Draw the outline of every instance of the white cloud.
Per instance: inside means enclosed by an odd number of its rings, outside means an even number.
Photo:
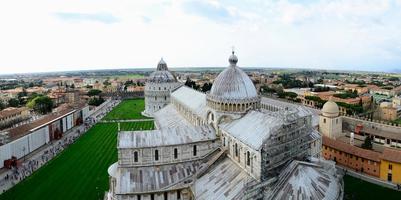
[[[236,46],[241,66],[280,67],[322,67],[347,69],[363,66],[367,69],[373,69],[378,66],[394,68],[401,65],[400,45],[401,37],[401,23],[397,19],[401,18],[399,1],[384,0],[376,1],[348,1],[344,0],[332,1],[325,0],[308,2],[281,1],[257,1],[247,2],[227,0],[223,1],[141,1],[82,0],[73,2],[65,0],[55,2],[50,0],[38,1],[7,1],[1,2],[0,15],[1,32],[0,37],[0,73],[103,68],[142,67],[154,67],[162,55],[171,67],[192,66],[225,66],[231,46]],[[79,15],[63,21],[56,13],[70,13]]]

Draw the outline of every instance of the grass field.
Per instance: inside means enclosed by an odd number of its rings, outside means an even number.
[[[344,178],[345,190],[344,200],[375,200],[379,199],[392,200],[400,200],[401,198],[401,193],[391,189],[383,187],[363,181],[359,179],[349,176],[345,176]]]
[[[108,177],[107,170],[110,165],[117,161],[116,137],[117,135],[117,123],[100,123],[93,127],[75,143],[59,155],[28,178],[0,196],[0,200],[19,200],[56,199],[83,199],[87,200],[98,199],[103,199],[104,192],[108,190]],[[153,129],[153,121],[147,121],[145,122],[129,122],[121,123],[121,130],[140,130]]]
[[[126,119],[145,119],[149,118],[142,115],[141,114],[141,113],[144,109],[144,100],[142,99],[133,99],[129,100],[125,100],[122,102],[117,106],[102,119],[105,120]]]

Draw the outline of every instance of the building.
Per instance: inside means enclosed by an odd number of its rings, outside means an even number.
[[[158,64],[156,70],[149,77],[146,82],[145,87],[145,110],[142,114],[149,116],[153,116],[153,113],[159,110],[167,105],[170,101],[170,93],[180,85],[177,81],[175,76],[169,71],[167,65],[163,59],[161,59]]]
[[[82,124],[84,120],[89,116],[89,106],[85,105],[78,105],[75,107],[69,107],[58,112],[55,112],[47,115],[42,118],[20,126],[6,130],[0,134],[0,151],[0,168],[4,168],[4,163],[13,158],[20,159],[51,141],[60,139],[65,132],[78,125]],[[6,138],[6,140],[1,140],[1,138]]]
[[[389,121],[391,121],[401,118],[401,106],[399,105],[392,106],[395,105],[390,102],[382,102],[377,110],[379,117],[380,120]]]
[[[12,126],[17,123],[21,122],[30,118],[30,113],[29,109],[24,107],[20,108],[16,108],[10,107],[0,111],[0,129],[7,128]]]
[[[334,161],[339,165],[358,172],[364,173],[382,180],[397,184],[401,184],[401,151],[397,148],[401,148],[401,127],[388,125],[362,119],[357,119],[347,116],[340,116],[338,107],[334,101],[328,101],[323,107],[319,123],[319,130],[322,134],[322,145],[323,143],[322,155],[325,159]],[[373,142],[372,149],[363,149],[362,146],[368,136]]]
[[[343,191],[342,176],[337,173],[333,162],[319,160],[320,145],[320,135],[312,124],[312,113],[303,107],[287,107],[267,99],[262,102],[251,80],[237,65],[238,60],[234,52],[229,58],[230,65],[217,76],[210,92],[206,94],[185,86],[172,90],[170,96],[170,103],[153,113],[156,129],[148,131],[118,131],[118,161],[109,167],[108,172],[110,176],[110,189],[104,198],[111,200],[127,199],[142,200],[164,199],[171,200],[180,199],[184,200],[191,199],[291,199],[301,195],[306,199],[342,199]]]
[[[342,135],[342,119],[339,114],[340,112],[339,108],[335,102],[334,103],[331,99],[325,103],[322,109],[322,111],[319,123],[319,130],[322,134],[323,135],[327,136],[330,138],[336,138]]]

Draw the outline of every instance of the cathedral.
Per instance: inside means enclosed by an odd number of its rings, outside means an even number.
[[[145,88],[145,115],[154,117],[155,130],[137,131],[119,131],[117,140],[118,161],[109,167],[110,187],[104,198],[110,200],[185,200],[200,199],[204,200],[239,199],[310,199],[341,200],[343,196],[343,183],[342,176],[338,174],[333,162],[320,159],[321,135],[317,130],[311,112],[302,106],[287,106],[279,101],[259,96],[253,83],[246,73],[237,66],[238,59],[233,51],[229,58],[229,65],[215,78],[211,91],[206,94],[178,83],[162,59],[155,72],[151,74]]]

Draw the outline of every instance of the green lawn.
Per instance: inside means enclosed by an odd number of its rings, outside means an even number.
[[[396,191],[391,189],[379,186],[347,175],[347,176],[344,177],[345,191],[344,200],[375,200],[379,199],[392,200],[400,200],[401,198],[401,192]]]
[[[126,119],[145,119],[149,118],[142,115],[141,114],[141,113],[144,109],[144,99],[132,99],[130,100],[125,100],[122,102],[117,106],[102,119],[105,120]]]
[[[75,143],[28,178],[0,196],[1,200],[5,199],[9,200],[14,199],[18,200],[57,199],[83,199],[87,200],[98,199],[103,199],[105,191],[108,191],[108,177],[107,170],[110,165],[117,161],[116,137],[117,135],[117,123],[99,123],[93,127]],[[154,129],[152,120],[144,122],[131,122],[121,123],[121,130],[139,130]]]

